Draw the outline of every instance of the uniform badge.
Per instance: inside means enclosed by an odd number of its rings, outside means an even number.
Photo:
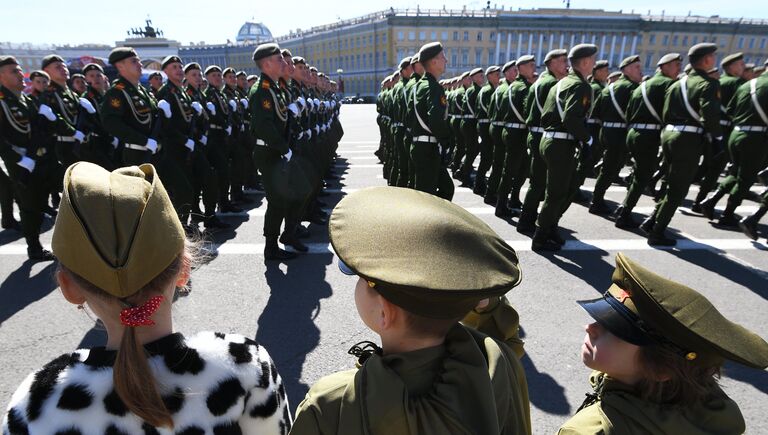
[[[624,302],[627,298],[631,298],[631,296],[627,291],[623,290],[622,290],[616,298],[617,300],[623,304]]]
[[[589,105],[589,98],[588,96],[584,96],[582,102],[582,103],[584,107],[588,107]]]
[[[123,90],[125,87],[126,86],[122,83],[119,83],[115,85],[115,89],[119,90]]]
[[[270,88],[270,84],[268,82],[264,81],[262,81],[261,87],[264,89],[268,89]]]
[[[36,155],[39,157],[41,157],[45,155],[46,153],[46,149],[44,148],[38,148],[36,152]]]
[[[718,89],[716,95],[717,99],[720,100],[721,100],[721,94],[720,89]]]
[[[443,94],[440,98],[440,102],[442,106],[446,106],[447,104],[446,96],[444,95]]]
[[[263,100],[262,105],[262,107],[266,110],[270,110],[272,109],[272,105],[270,101],[268,100]]]
[[[114,108],[120,108],[121,104],[121,102],[119,98],[114,98],[110,99],[110,105]]]

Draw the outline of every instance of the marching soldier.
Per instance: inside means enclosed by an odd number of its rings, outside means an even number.
[[[0,154],[12,183],[13,194],[19,206],[22,232],[26,241],[28,258],[35,261],[54,261],[54,255],[43,248],[39,240],[44,208],[47,204],[47,198],[53,187],[57,183],[55,155],[48,142],[40,135],[34,134],[38,115],[35,105],[30,98],[23,94],[24,84],[23,70],[13,56],[0,56]],[[2,216],[5,227],[7,217],[5,208]]]
[[[549,92],[559,80],[568,74],[567,51],[563,49],[557,49],[548,52],[544,60],[546,70],[535,82],[530,88],[526,101],[525,107],[528,130],[527,145],[530,152],[530,170],[528,191],[525,197],[517,227],[517,231],[524,234],[533,233],[537,217],[539,204],[544,198],[544,193],[546,186],[546,167],[540,153],[539,145],[541,141],[543,130],[541,126],[541,116],[545,100]]]
[[[533,237],[532,250],[559,250],[564,243],[557,230],[560,218],[570,204],[570,200],[578,186],[575,155],[579,147],[584,152],[593,143],[586,123],[591,105],[591,87],[585,78],[590,74],[595,63],[597,48],[594,44],[580,44],[572,48],[568,56],[571,63],[571,73],[558,82],[549,92],[541,114],[541,126],[544,130],[540,146],[540,154],[546,166],[546,187],[544,201],[536,223],[536,231]]]
[[[405,138],[407,142],[406,153],[407,167],[408,173],[407,186],[413,189],[415,181],[415,173],[412,159],[410,157],[410,148],[412,144],[412,135],[411,126],[415,121],[415,115],[413,101],[414,90],[418,82],[424,75],[424,69],[419,57],[418,52],[411,57],[411,63],[412,73],[411,77],[404,87],[404,95],[406,99],[404,105],[404,126],[406,130]],[[449,146],[451,150],[455,149],[456,136],[451,136],[452,141]]]
[[[517,70],[514,59],[503,65],[501,69],[501,73],[504,77],[495,88],[488,107],[488,116],[491,121],[489,129],[489,134],[493,144],[491,171],[487,184],[484,196],[484,203],[495,206],[498,200],[497,195],[499,185],[502,174],[506,150],[502,140],[502,135],[504,130],[505,120],[508,113],[508,106],[504,106],[506,110],[502,111],[501,106],[503,97],[511,84],[517,77]]]
[[[241,94],[237,85],[237,73],[233,68],[229,67],[223,70],[224,86],[221,92],[231,109],[232,133],[229,137],[231,178],[230,196],[232,201],[236,203],[241,203],[246,201],[243,191],[243,187],[247,179],[247,161],[252,160],[252,150],[249,151],[250,136],[245,134],[245,120],[248,116],[248,111],[246,95]]]
[[[87,84],[84,75],[79,73],[75,73],[70,77],[69,81],[69,85],[72,90],[76,95],[80,96],[86,92],[87,88]]]
[[[79,98],[68,86],[69,70],[63,59],[57,55],[48,55],[42,59],[42,69],[51,77],[51,83],[40,99],[40,109],[46,118],[50,121],[48,131],[52,133],[57,157],[64,169],[76,161],[80,160],[79,151],[80,144],[85,140],[85,134],[77,128],[80,109]]]
[[[38,108],[40,104],[40,99],[49,86],[50,82],[50,78],[48,74],[44,71],[40,70],[36,70],[30,73],[29,77],[31,81],[31,91],[28,95],[33,101]]]
[[[475,110],[478,124],[478,134],[480,138],[479,148],[480,160],[478,167],[473,189],[473,193],[484,196],[487,186],[486,174],[491,167],[493,160],[493,149],[494,145],[490,133],[490,120],[489,116],[491,99],[498,84],[500,79],[500,70],[498,66],[490,66],[485,70],[486,83],[478,92]]]
[[[399,64],[399,79],[392,89],[391,94],[392,132],[393,142],[393,162],[389,179],[392,186],[405,187],[408,185],[408,168],[410,141],[407,135],[405,124],[405,112],[408,100],[404,91],[405,87],[413,72],[411,64],[411,57],[404,57]]]
[[[660,133],[663,126],[662,116],[665,95],[668,88],[676,80],[681,68],[682,57],[677,53],[669,53],[660,58],[657,64],[658,69],[655,75],[648,80],[643,82],[633,91],[629,101],[626,113],[630,128],[626,138],[627,147],[634,161],[634,168],[632,180],[622,205],[615,212],[615,227],[627,229],[637,228],[639,224],[632,219],[632,212],[642,194],[650,184],[652,175],[659,166],[658,158],[660,143]]]
[[[461,127],[466,149],[463,163],[460,170],[459,178],[462,187],[468,187],[472,186],[471,174],[474,168],[474,162],[479,152],[478,118],[476,112],[477,102],[477,98],[483,83],[483,70],[480,68],[475,68],[468,74],[471,84],[466,90],[464,96],[462,109],[464,116]]]
[[[464,110],[464,100],[466,96],[466,91],[471,85],[471,80],[469,76],[469,71],[463,73],[458,77],[457,86],[453,96],[453,119],[451,123],[452,130],[455,137],[456,148],[453,155],[453,159],[451,164],[451,168],[453,172],[453,178],[461,180],[461,170],[463,158],[466,154],[466,144],[462,129],[463,120],[465,119]]]
[[[739,221],[739,226],[744,233],[744,234],[754,240],[758,239],[757,227],[758,223],[768,211],[768,188],[761,195],[760,207],[751,215],[744,218]]]
[[[642,72],[640,56],[634,55],[623,60],[620,65],[621,77],[616,81],[610,84],[602,91],[596,104],[597,117],[602,120],[600,136],[600,141],[605,151],[600,172],[595,185],[592,202],[589,208],[589,213],[601,215],[607,214],[611,211],[604,200],[605,193],[624,166],[627,159],[628,152],[626,139],[628,126],[626,110],[631,94],[638,86],[642,79]]]
[[[87,116],[89,127],[89,132],[87,140],[83,147],[83,160],[97,164],[112,172],[118,165],[115,157],[116,151],[120,141],[106,132],[103,127],[100,113],[106,91],[103,68],[99,64],[91,63],[82,68],[88,88],[81,98],[86,99],[88,104],[81,102],[81,106],[87,110],[79,116]]]
[[[596,117],[595,109],[598,96],[603,92],[609,71],[609,65],[607,60],[598,60],[588,80],[592,89],[592,104],[587,122],[593,142],[593,146],[589,156],[580,155],[577,171],[579,178],[579,186],[582,187],[587,177],[595,175],[595,167],[603,156],[603,149],[599,140],[600,128],[600,119]],[[587,201],[587,197],[582,190],[578,189],[572,201],[582,203]]]
[[[677,240],[666,237],[664,233],[675,212],[685,197],[696,174],[700,157],[706,140],[722,140],[722,129],[720,123],[719,82],[709,77],[706,71],[715,65],[716,43],[700,43],[690,48],[688,56],[692,65],[692,71],[670,86],[665,98],[663,120],[666,125],[662,133],[662,150],[668,165],[666,194],[657,204],[654,213],[640,226],[648,235],[648,244],[654,246],[674,246]]]

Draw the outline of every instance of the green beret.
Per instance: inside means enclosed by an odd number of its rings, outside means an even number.
[[[514,66],[516,66],[517,62],[516,60],[512,60],[506,63],[505,63],[501,69],[502,72],[505,72],[510,68]]]
[[[292,54],[289,49],[285,48],[286,49],[282,49],[281,52],[282,56],[291,58],[293,57]]]
[[[4,56],[0,56],[0,67],[8,65],[20,65],[14,56],[6,55],[2,55]]]
[[[691,47],[688,52],[688,56],[691,62],[694,62],[704,56],[710,54],[714,53],[717,49],[717,45],[713,43],[700,43]]]
[[[64,59],[60,56],[55,54],[45,56],[42,60],[41,67],[41,69],[44,69],[51,64],[56,62],[60,62],[65,63]]]
[[[192,70],[201,70],[201,66],[196,62],[191,62],[184,66],[184,72],[186,73]]]
[[[163,76],[162,75],[159,71],[153,71],[153,72],[149,74],[148,78],[151,79],[156,77],[160,77],[162,79]]]
[[[164,58],[161,64],[161,69],[164,69],[163,70],[168,66],[173,63],[178,63],[182,65],[183,67],[183,63],[179,56],[175,55],[169,55]]]
[[[687,75],[693,68],[692,66],[689,62],[684,68],[684,71]]]
[[[460,81],[470,76],[470,72],[469,71],[467,71],[463,73],[459,76]]]
[[[563,56],[565,56],[569,53],[564,49],[554,49],[556,50],[549,51],[546,55],[544,60],[545,64],[546,64],[553,59],[556,58]]]
[[[242,70],[240,71],[238,71],[236,75],[238,77],[246,77],[247,75],[244,70],[243,72]]]
[[[660,276],[643,267],[619,253],[616,258],[616,267],[612,276],[612,284],[602,298],[578,302],[595,320],[619,338],[638,345],[659,344],[668,348],[691,363],[706,367],[720,364],[725,359],[761,369],[768,367],[768,344],[762,338],[743,327],[726,319],[705,297],[688,287]]]
[[[411,64],[411,57],[406,57],[402,59],[399,64],[399,69],[402,70],[410,66]]]
[[[731,54],[724,57],[720,65],[724,68],[733,62],[743,59],[744,57],[743,53],[739,52],[737,53]]]
[[[520,67],[519,66],[527,63],[534,62],[535,62],[535,56],[530,54],[527,54],[522,56],[516,60],[516,66]]]
[[[575,60],[588,57],[596,54],[598,50],[597,46],[593,44],[578,44],[571,49],[568,55],[568,59]]]
[[[609,74],[607,78],[610,79],[617,77],[618,77],[622,74],[621,73],[620,71],[614,71]]]
[[[498,66],[494,65],[493,66],[489,66],[485,71],[485,74],[486,76],[492,73],[497,72],[501,69]]]
[[[216,72],[220,72],[222,71],[220,67],[216,65],[209,65],[204,71],[204,75],[208,75],[211,73]]]
[[[657,67],[674,61],[682,61],[682,56],[678,53],[668,53],[661,57],[657,63]]]
[[[292,57],[292,59],[293,65],[298,64],[302,64],[306,65],[306,61],[303,57],[297,56]]]
[[[49,74],[44,71],[40,70],[36,70],[32,72],[31,72],[29,78],[30,76],[30,80],[33,80],[38,77],[42,77],[47,79],[51,79],[50,78]]]
[[[435,57],[441,52],[443,51],[443,45],[439,42],[432,42],[424,45],[420,48],[419,53],[419,58],[421,63],[423,64]]]
[[[479,68],[475,68],[469,72],[469,76],[471,77],[477,74],[479,74],[484,73],[483,69],[478,67]]]
[[[88,72],[92,70],[96,70],[102,73],[104,73],[104,72],[103,68],[99,65],[95,63],[90,63],[86,65],[85,65],[83,69],[83,74],[87,74]]]
[[[639,63],[640,61],[640,56],[638,55],[633,55],[624,59],[621,63],[619,68],[622,69],[634,63]]]
[[[372,187],[347,195],[337,205],[330,216],[329,235],[332,246],[340,261],[340,267],[346,274],[355,274],[368,281],[370,286],[390,302],[414,314],[426,317],[447,319],[464,316],[482,299],[503,295],[521,282],[521,274],[518,258],[514,250],[485,223],[461,207],[434,195],[410,189],[394,187]]]
[[[608,68],[609,66],[609,64],[607,60],[597,60],[594,67],[593,68],[593,72],[603,68]]]
[[[223,75],[232,74],[236,74],[236,70],[235,69],[231,67],[226,67],[222,72]]]
[[[254,51],[253,56],[253,60],[257,61],[264,58],[278,54],[281,54],[278,44],[274,43],[265,43],[267,44],[262,44],[258,46]]]
[[[420,60],[419,53],[417,53],[411,56],[411,65],[418,63],[420,63]]]
[[[110,172],[93,163],[79,162],[70,166],[64,175],[63,194],[53,233],[52,245],[54,254],[65,267],[106,292],[118,298],[124,298],[133,295],[167,268],[184,249],[185,233],[167,193],[153,166],[148,164],[121,168]]]
[[[138,57],[137,52],[131,47],[117,47],[111,51],[108,57],[108,61],[111,65],[115,65],[115,63],[128,58],[134,57]]]

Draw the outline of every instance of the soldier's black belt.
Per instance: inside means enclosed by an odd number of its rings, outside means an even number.
[[[576,140],[576,138],[571,134],[564,132],[546,131],[542,134],[544,138],[549,138],[567,140]]]
[[[627,128],[627,124],[626,123],[618,122],[603,122],[602,125],[603,128]]]
[[[413,138],[413,142],[432,143],[436,143],[438,142],[436,137],[427,135],[423,135],[421,136],[417,136]]]
[[[734,128],[735,131],[748,132],[756,132],[763,133],[768,132],[768,127],[764,126],[753,126],[739,125],[735,125]]]
[[[687,125],[666,125],[665,130],[668,131],[686,132],[687,133],[701,134],[704,132],[703,128],[695,126]]]
[[[662,126],[660,124],[642,123],[633,123],[635,124],[630,124],[630,127],[636,130],[661,130]]]

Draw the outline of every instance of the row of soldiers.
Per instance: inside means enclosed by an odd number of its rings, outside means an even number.
[[[659,58],[654,76],[643,76],[640,55],[629,56],[620,63],[619,71],[609,74],[609,62],[595,59],[595,45],[581,44],[568,52],[562,49],[551,50],[544,59],[545,71],[537,75],[535,56],[528,54],[502,65],[470,70],[457,77],[438,81],[433,94],[413,92],[430,75],[424,72],[423,51],[438,44],[425,44],[420,53],[402,60],[397,71],[384,80],[377,101],[378,119],[382,140],[377,154],[384,163],[384,176],[390,185],[425,190],[450,200],[454,191],[451,180],[441,176],[442,183],[425,186],[419,183],[424,134],[435,141],[444,175],[450,170],[463,187],[470,187],[495,209],[495,215],[507,219],[518,215],[517,231],[533,235],[533,250],[559,250],[565,241],[557,230],[560,218],[573,201],[588,201],[580,188],[587,177],[597,175],[589,211],[598,215],[612,215],[617,227],[627,229],[641,228],[648,236],[649,245],[673,246],[677,243],[664,232],[694,181],[701,185],[692,210],[713,220],[717,201],[729,193],[728,203],[716,225],[740,227],[755,239],[757,222],[765,213],[765,206],[739,222],[734,213],[768,162],[768,77],[762,68],[746,65],[742,52],[726,56],[721,63],[723,75],[716,65],[716,45],[705,43],[692,46],[688,53],[690,63],[681,74],[682,55],[673,52]],[[643,192],[656,192],[656,209],[641,225],[631,214]],[[623,182],[629,187],[623,203],[613,211],[603,198],[612,182]],[[630,162],[633,171],[626,180],[618,178],[621,169]],[[519,195],[526,179],[530,185],[522,202]],[[723,170],[727,176],[718,183]]]
[[[68,86],[74,84],[64,59],[54,54],[43,58],[41,70],[30,73],[32,92],[25,95],[23,71],[13,56],[0,57],[0,153],[8,173],[0,171],[0,198],[3,228],[19,227],[13,216],[13,200],[18,203],[21,220],[20,226],[27,243],[30,260],[53,260],[53,256],[40,245],[39,236],[44,212],[55,217],[65,168],[78,161],[89,161],[109,169],[151,163],[156,166],[183,225],[189,236],[201,236],[199,222],[209,231],[229,227],[215,213],[242,213],[241,206],[249,202],[243,187],[263,187],[268,201],[264,227],[266,260],[286,260],[297,254],[280,248],[278,241],[301,253],[308,249],[299,239],[310,235],[302,220],[324,225],[328,220],[318,196],[331,169],[336,147],[343,133],[338,118],[339,109],[335,84],[303,59],[273,45],[258,46],[252,57],[262,72],[258,78],[212,64],[203,70],[196,62],[184,64],[178,55],[167,56],[160,65],[167,79],[160,87],[141,85],[142,63],[134,48],[119,47],[111,51],[108,62],[116,68],[119,76],[110,84],[100,64],[87,64],[83,69],[84,91],[80,94]],[[53,207],[47,204],[51,194]]]

